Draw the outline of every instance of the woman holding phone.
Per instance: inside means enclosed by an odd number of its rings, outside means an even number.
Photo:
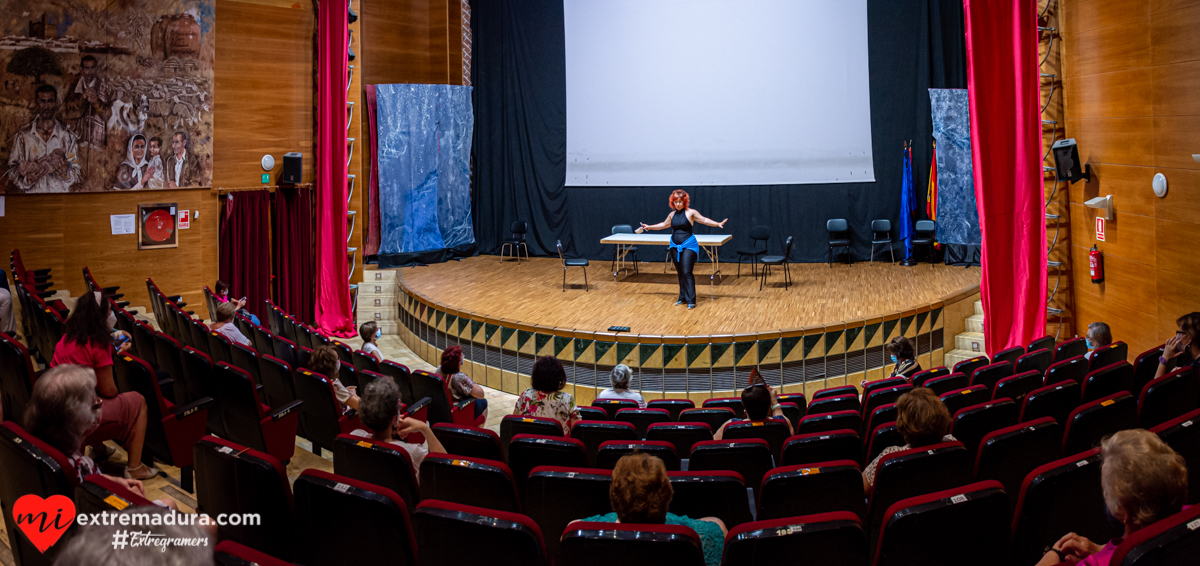
[[[673,259],[677,272],[680,291],[676,305],[686,304],[689,310],[696,307],[694,267],[699,258],[699,246],[694,234],[693,226],[696,222],[709,226],[723,228],[728,219],[716,222],[701,215],[697,210],[690,208],[690,197],[686,191],[676,190],[670,194],[669,203],[672,209],[664,221],[653,225],[641,223],[636,232],[640,234],[647,230],[673,229],[669,249],[674,252]]]
[[[360,420],[370,431],[359,429],[352,431],[352,435],[370,438],[378,442],[384,442],[404,449],[410,456],[415,471],[419,472],[420,465],[429,453],[446,453],[445,449],[433,433],[428,424],[408,416],[408,412],[400,413],[400,393],[398,387],[392,379],[376,379],[367,385],[358,402],[358,409]],[[408,437],[414,433],[420,433],[425,439],[424,443],[409,442]]]

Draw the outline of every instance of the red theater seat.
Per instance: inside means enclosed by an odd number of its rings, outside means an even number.
[[[841,460],[850,460],[861,464],[863,444],[857,431],[848,429],[794,435],[785,442],[781,464],[785,466],[808,464]]]
[[[1181,416],[1158,425],[1150,430],[1155,433],[1174,450],[1184,458],[1188,472],[1188,503],[1194,505],[1200,502],[1200,487],[1194,489],[1190,486],[1200,486],[1200,425],[1200,409],[1196,409]]]
[[[953,373],[945,376],[931,379],[925,381],[924,386],[932,391],[939,396],[951,391],[963,389],[969,387],[969,377],[960,373]]]
[[[1015,372],[1019,374],[1028,371],[1036,371],[1044,377],[1045,373],[1053,362],[1053,355],[1050,349],[1034,349],[1030,348],[1027,353],[1019,358],[1017,362]]]
[[[416,471],[410,455],[407,450],[389,443],[379,442],[372,439],[342,433],[335,439],[332,450],[334,455],[334,469],[335,473],[387,488],[398,494],[411,511],[421,500]]]
[[[902,383],[886,387],[877,387],[864,394],[864,401],[862,413],[864,420],[869,420],[870,416],[877,408],[887,405],[895,404],[901,396],[914,388],[906,383]],[[887,381],[896,381],[894,380],[884,380]]]
[[[764,440],[768,443],[773,458],[777,461],[781,461],[784,444],[792,435],[791,428],[788,423],[778,418],[772,418],[761,422],[752,422],[744,421],[727,423],[722,438],[726,440],[751,439],[755,438]]]
[[[504,461],[499,434],[489,429],[471,426],[465,426],[448,423],[438,423],[431,426],[432,431],[448,453],[459,456],[488,459],[498,461]]]
[[[668,471],[678,471],[680,467],[680,460],[672,443],[664,441],[655,441],[636,440],[632,441],[607,441],[602,443],[597,453],[595,468],[613,470],[620,458],[635,452],[639,452],[656,457],[663,461],[664,465]]]
[[[849,512],[827,513],[756,521],[730,528],[726,538],[723,562],[724,566],[775,566],[794,563],[802,556],[805,564],[849,566],[867,566],[868,560],[865,533],[859,517]]]
[[[1063,453],[1069,455],[1085,451],[1098,446],[1103,438],[1116,432],[1137,427],[1137,406],[1133,397],[1128,392],[1120,392],[1082,405],[1073,410],[1068,419],[1063,441]]]
[[[432,499],[514,513],[521,513],[522,509],[512,471],[502,462],[436,453],[430,453],[424,460],[419,471],[421,500]]]
[[[1041,387],[1043,382],[1043,376],[1035,370],[1031,370],[998,380],[993,390],[992,400],[1007,398],[1013,400],[1020,408],[1026,395],[1030,392]]]
[[[598,399],[593,402],[592,406],[604,410],[607,416],[607,419],[612,420],[615,416],[616,412],[622,409],[636,409],[641,407],[636,401],[627,399]]]
[[[76,472],[65,456],[56,449],[36,438],[13,422],[0,422],[0,468],[3,472],[0,476],[0,497],[6,525],[16,525],[13,514],[13,506],[20,497],[31,494],[46,498],[56,495],[72,497],[78,482]],[[18,528],[7,528],[9,548],[21,565],[48,566],[53,563],[57,550],[42,554]],[[70,537],[71,530],[64,537]]]
[[[232,540],[263,552],[289,560],[293,559],[296,548],[292,492],[284,466],[273,456],[245,446],[207,435],[194,445],[196,472],[198,511],[214,516],[223,513],[229,514],[258,513],[260,518],[259,524],[219,525],[218,535],[221,540]]]
[[[850,410],[832,413],[812,414],[807,415],[796,428],[795,433],[799,435],[845,429],[861,432],[863,427],[862,416],[856,411]]]
[[[679,421],[684,422],[701,422],[707,424],[714,432],[720,428],[724,423],[735,418],[734,410],[727,407],[709,407],[707,408],[685,409],[680,412]]]
[[[960,373],[968,377],[972,376],[975,370],[985,366],[990,363],[986,356],[978,356],[956,363],[953,367],[953,373]]]
[[[1078,384],[1082,384],[1088,372],[1088,360],[1081,355],[1063,359],[1057,361],[1048,368],[1045,373],[1045,384],[1050,384],[1068,380],[1074,381]]]
[[[562,426],[555,420],[543,417],[530,417],[515,415],[508,415],[502,418],[500,429],[500,434],[502,450],[506,461],[512,437],[521,434],[529,434],[541,436],[563,436]]]
[[[904,499],[891,505],[886,512],[874,559],[874,566],[921,566],[945,562],[946,556],[954,556],[956,561],[975,565],[1008,566],[1007,553],[1009,546],[1009,515],[1008,500],[1001,485],[994,481],[985,481],[951,489]]]
[[[519,434],[513,437],[508,454],[508,464],[512,471],[519,491],[523,494],[526,481],[531,470],[538,466],[555,466],[584,468],[588,465],[585,448],[582,442],[576,439],[560,436],[543,436],[527,434]]]
[[[674,445],[677,456],[681,459],[690,458],[691,450],[696,443],[713,439],[713,430],[706,423],[698,422],[673,422],[653,424],[647,429],[646,439],[653,441],[665,441]]]
[[[1009,362],[1003,361],[977,368],[971,375],[970,385],[984,385],[989,392],[993,390],[997,382],[1004,378],[1009,377],[1013,375],[1014,366]]]
[[[1128,345],[1121,341],[1117,341],[1110,344],[1096,348],[1093,352],[1089,360],[1089,370],[1094,371],[1116,363],[1123,362],[1127,363],[1128,353]]]
[[[1196,401],[1200,394],[1200,378],[1194,368],[1182,368],[1149,382],[1141,389],[1138,401],[1138,421],[1143,428],[1151,428],[1184,414],[1196,407]]]
[[[700,442],[693,447],[689,465],[689,471],[734,471],[740,474],[748,487],[752,488],[756,496],[761,486],[763,476],[774,467],[769,446],[766,441],[759,439],[744,439],[742,440],[715,440]]]
[[[753,520],[745,483],[741,475],[734,471],[721,470],[717,471],[704,471],[691,470],[684,472],[668,472],[674,495],[669,507],[669,513],[695,518],[713,516],[722,520],[728,528]]]
[[[814,414],[825,413],[829,413],[841,411],[850,411],[861,412],[862,408],[858,394],[856,393],[833,396],[814,397],[808,407],[808,411]]]
[[[1200,532],[1196,526],[1200,516],[1200,506],[1193,506],[1188,509],[1137,531],[1124,539],[1112,555],[1109,564],[1116,566],[1185,566],[1195,564],[1197,558],[1200,554]]]
[[[611,512],[609,491],[612,483],[611,472],[607,470],[548,466],[539,466],[532,471],[527,480],[525,498],[525,513],[536,522],[543,532],[562,532],[571,521]],[[559,540],[552,538],[546,541],[546,550],[552,557],[557,555]]]
[[[1065,423],[1071,412],[1079,405],[1080,395],[1080,389],[1077,383],[1069,380],[1037,388],[1025,396],[1019,419],[1020,423],[1051,416],[1058,423]]]
[[[526,516],[434,500],[424,501],[416,508],[413,519],[421,564],[441,565],[458,564],[469,565],[495,563],[502,552],[504,562],[526,566],[548,566],[551,562],[546,552],[541,531],[536,523]]]
[[[1037,467],[1061,458],[1061,448],[1062,428],[1052,418],[1044,417],[1037,420],[999,429],[987,434],[979,443],[973,476],[975,481],[994,480],[1001,482],[1009,496],[1011,507],[1015,508],[1023,482],[1027,474]]]
[[[93,474],[88,476],[75,488],[74,497],[77,513],[91,513],[116,512],[131,506],[154,506],[152,502],[124,486],[101,474]]]
[[[1120,534],[1112,529],[1105,519],[1105,505],[1101,485],[1101,460],[1098,448],[1077,454],[1040,466],[1027,474],[1021,488],[1018,502],[1014,511],[1013,534],[1013,564],[1035,564],[1041,557],[1046,547],[1053,544],[1065,534],[1073,532],[1094,541],[1107,541]]]
[[[682,566],[704,566],[705,562],[699,535],[692,528],[676,525],[657,525],[579,522],[568,525],[562,534],[559,551],[559,564],[576,566],[610,566],[614,564],[666,564]]]
[[[840,511],[851,512],[861,519],[866,513],[861,469],[855,462],[847,460],[799,466],[787,466],[774,468],[764,477],[757,517],[757,521]]]
[[[672,422],[671,414],[666,409],[655,409],[621,408],[613,415],[612,420],[618,422],[625,422],[633,424],[636,430],[637,438],[644,438],[648,427],[653,424]]]
[[[686,399],[655,399],[647,402],[647,408],[656,409],[664,409],[668,411],[673,421],[678,421],[680,413],[685,409],[694,408],[695,406],[693,401]]]
[[[222,362],[217,364],[213,371],[214,393],[228,439],[267,453],[282,461],[290,460],[295,450],[295,440],[302,401],[298,400],[282,407],[272,408],[262,403],[252,380],[244,371]]]
[[[302,471],[295,483],[296,540],[297,554],[306,565],[327,566],[346,564],[394,564],[402,566],[416,566],[416,545],[409,519],[409,512],[404,502],[395,492],[380,486],[314,469]],[[343,541],[347,544],[330,544],[330,541]]]
[[[734,413],[734,417],[739,418],[744,418],[744,408],[740,397],[731,397],[729,398],[714,398],[706,400],[702,403],[702,408],[726,408],[731,409]]]
[[[874,485],[868,505],[868,541],[878,541],[879,533],[888,517],[887,511],[895,503],[904,499],[965,485],[970,482],[972,460],[961,443],[955,441],[936,444],[892,453],[883,457],[877,465]]]
[[[979,443],[986,435],[996,430],[1017,424],[1018,406],[1009,399],[1002,399],[968,407],[958,410],[954,415],[951,433],[958,441],[962,442],[970,455],[977,455]]]

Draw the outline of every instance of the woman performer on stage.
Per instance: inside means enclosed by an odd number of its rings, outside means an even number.
[[[674,263],[677,271],[680,291],[676,305],[687,303],[687,309],[694,309],[696,304],[695,283],[693,268],[699,257],[699,247],[693,232],[693,224],[697,222],[709,226],[723,228],[728,219],[716,222],[705,217],[695,210],[690,208],[690,196],[684,190],[676,190],[670,194],[669,204],[673,210],[663,222],[653,225],[640,223],[641,227],[635,231],[641,233],[646,230],[672,229],[672,236],[669,248],[676,252]]]

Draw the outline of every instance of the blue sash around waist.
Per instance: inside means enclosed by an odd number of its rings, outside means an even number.
[[[698,242],[694,234],[680,244],[676,244],[671,240],[668,248],[676,251],[677,257],[676,261],[681,261],[681,254],[683,250],[691,250],[696,253],[698,258],[700,253]]]

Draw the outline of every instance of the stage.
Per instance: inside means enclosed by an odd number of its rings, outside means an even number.
[[[783,270],[776,266],[762,291],[745,263],[738,278],[738,264],[722,263],[716,286],[709,281],[714,265],[704,262],[696,265],[697,309],[674,305],[679,290],[673,266],[659,262],[641,264],[639,275],[626,270],[614,278],[609,261],[593,261],[587,269],[588,291],[584,290],[583,269],[568,267],[566,292],[562,290],[563,268],[557,257],[503,262],[496,256],[481,256],[424,267],[404,268],[395,273],[400,293],[399,333],[416,354],[436,365],[442,349],[454,343],[463,346],[469,364],[488,386],[519,394],[536,356],[554,355],[563,360],[577,389],[607,386],[607,372],[619,362],[635,368],[635,388],[704,398],[743,385],[750,369],[757,366],[769,382],[811,389],[805,382],[833,385],[831,377],[881,374],[885,359],[882,347],[892,337],[905,334],[917,344],[923,366],[940,365],[946,337],[944,325],[952,305],[966,313],[978,291],[980,269],[924,264],[908,268],[888,262],[844,264],[790,264],[792,284],[785,290]],[[609,326],[630,326],[630,333],[609,333]],[[590,391],[578,391],[582,401],[591,398]]]

